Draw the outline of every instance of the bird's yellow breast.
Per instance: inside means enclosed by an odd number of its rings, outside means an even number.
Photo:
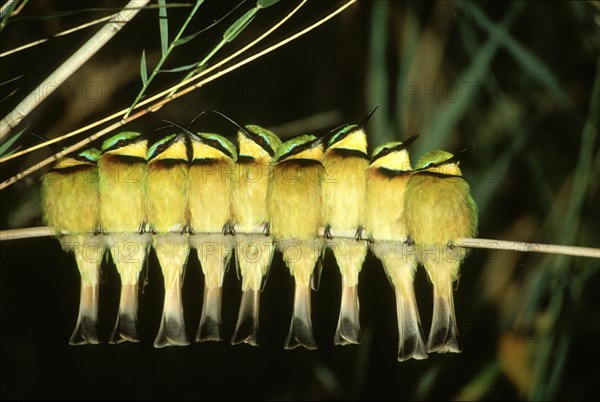
[[[366,230],[375,240],[405,241],[408,234],[404,213],[404,197],[406,188],[409,178],[408,173],[399,175],[394,177],[389,177],[382,174],[372,165],[367,172],[367,183]]]
[[[102,227],[109,232],[136,232],[145,221],[145,186],[146,164],[142,162],[124,163],[120,162],[118,158],[111,155],[104,155],[98,162],[99,175],[100,207],[100,218]]]
[[[450,241],[459,237],[474,237],[477,233],[477,214],[476,207],[470,195],[470,187],[462,177],[442,177],[430,175],[425,172],[420,172],[412,174],[409,180],[405,197],[405,207],[408,229],[411,237],[417,245],[436,245],[443,248]]]
[[[44,213],[44,221],[56,230],[72,233],[87,233],[97,228],[99,221],[99,209],[98,176],[96,166],[92,164],[88,167],[64,174],[59,171],[52,171],[44,175],[42,181],[42,205]]]
[[[248,231],[256,228],[256,227],[269,221],[266,206],[266,201],[270,171],[270,166],[269,162],[256,161],[249,163],[236,163],[236,179],[233,186],[232,201],[232,210],[234,223],[239,226],[240,231]]]
[[[313,161],[310,165],[297,164],[293,159],[275,165],[273,169],[272,180],[269,190],[268,201],[268,209],[271,225],[271,232],[276,240],[297,239],[311,239],[316,238],[318,228],[323,227],[321,195],[321,183],[324,171],[323,166],[320,162]]]
[[[233,183],[236,174],[235,165],[231,159],[227,159],[203,164],[193,164],[190,166],[188,179],[188,188],[190,219],[190,223],[194,231],[198,233],[207,232],[220,232],[225,224],[231,219],[231,198]]]
[[[145,202],[148,222],[157,232],[168,232],[173,228],[178,227],[182,229],[187,224],[188,200],[188,168],[186,163],[164,166],[159,163],[151,163],[147,165],[146,192]]]
[[[341,156],[331,152],[326,152],[323,159],[324,173],[322,186],[323,202],[323,213],[325,224],[329,224],[334,230],[354,230],[359,226],[364,226],[366,202],[366,170],[368,166],[368,159],[352,156]]]

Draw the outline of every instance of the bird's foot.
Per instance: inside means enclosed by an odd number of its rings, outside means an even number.
[[[223,235],[227,236],[228,235],[235,235],[236,233],[234,224],[230,222],[227,222],[223,227],[222,231]]]
[[[330,226],[329,224],[325,226],[324,231],[324,237],[328,239],[332,239],[333,237],[331,233],[331,224]]]
[[[271,233],[270,228],[270,222],[268,222],[264,224],[263,230],[263,234],[268,237]]]
[[[363,236],[364,231],[364,227],[362,226],[358,226],[356,231],[355,236],[356,241],[366,240]]]

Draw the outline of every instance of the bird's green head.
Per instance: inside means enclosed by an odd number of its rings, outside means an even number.
[[[459,166],[460,162],[458,160],[453,154],[442,150],[429,151],[421,157],[418,161],[415,168],[417,170],[423,170],[443,174],[459,176],[463,176]]]
[[[169,159],[170,160],[188,161],[187,140],[187,136],[183,133],[179,134],[172,134],[165,137],[154,143],[148,150],[147,159],[149,163],[156,161]]]
[[[374,150],[372,154],[370,167],[377,168],[382,168],[400,171],[410,171],[411,167],[408,149],[413,141],[417,139],[420,135],[416,135],[407,139],[403,142],[389,142],[379,146]]]
[[[71,168],[75,166],[95,165],[100,157],[101,153],[98,149],[94,148],[90,148],[79,152],[76,152],[59,159],[54,165],[52,169],[54,170],[58,170],[67,168]]]
[[[102,145],[102,154],[108,154],[139,157],[145,159],[147,151],[147,140],[138,132],[122,132],[104,141]]]
[[[291,139],[282,144],[274,155],[274,162],[280,162],[286,160],[298,159],[313,160],[321,161],[323,154],[323,143],[324,137],[320,137],[318,138],[313,135],[309,135],[305,134]]]
[[[96,148],[91,148],[80,152],[77,154],[76,158],[82,162],[95,163],[97,162],[101,155],[101,151]]]
[[[247,125],[245,128],[238,130],[238,135],[239,151],[240,155],[247,155],[257,159],[264,159],[271,160],[279,148],[282,144],[282,142],[276,134],[262,127],[255,125]]]
[[[202,160],[206,159],[221,160],[230,160],[234,162],[237,160],[237,152],[234,144],[224,137],[220,135],[211,133],[198,133],[190,136],[192,147],[192,160]]]
[[[366,134],[362,126],[359,126],[355,124],[348,124],[336,129],[326,137],[328,138],[326,148],[327,150],[332,149],[347,149],[360,151],[366,154],[367,150],[367,141]]]

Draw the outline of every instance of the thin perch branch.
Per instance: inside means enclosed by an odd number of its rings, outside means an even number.
[[[116,34],[129,21],[150,1],[148,0],[131,0],[123,10],[122,10],[106,24],[102,28],[45,80],[24,99],[21,103],[0,122],[0,140],[6,136],[10,131],[20,123],[22,119],[26,116],[47,97]]]
[[[600,258],[600,248],[581,247],[547,244],[532,243],[480,238],[458,238],[452,245],[456,247],[489,249],[525,252],[532,252],[576,256],[581,257]],[[34,227],[30,228],[16,229],[0,231],[0,241],[40,237],[53,236],[57,234],[52,227]],[[330,230],[333,237],[332,242],[336,239],[355,239],[355,232],[341,231]],[[237,234],[251,234],[264,235],[263,228],[257,228],[256,230],[245,232],[235,229]],[[375,243],[380,241],[390,243],[397,243],[401,247],[406,247],[406,242],[395,242],[386,240],[370,239],[363,240]],[[324,236],[324,228],[319,229],[319,236]],[[174,233],[180,233],[179,229],[171,231]],[[220,232],[213,234],[220,234]]]

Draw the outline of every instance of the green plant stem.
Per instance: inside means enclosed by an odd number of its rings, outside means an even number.
[[[138,103],[144,94],[146,90],[154,78],[158,73],[160,69],[170,54],[172,50],[176,47],[176,42],[180,39],[191,20],[200,6],[205,0],[198,0],[195,5],[191,12],[174,39],[169,46],[166,51],[162,56],[146,82],[145,82],[137,96],[134,101],[125,114],[122,119],[126,119],[130,114]]]

